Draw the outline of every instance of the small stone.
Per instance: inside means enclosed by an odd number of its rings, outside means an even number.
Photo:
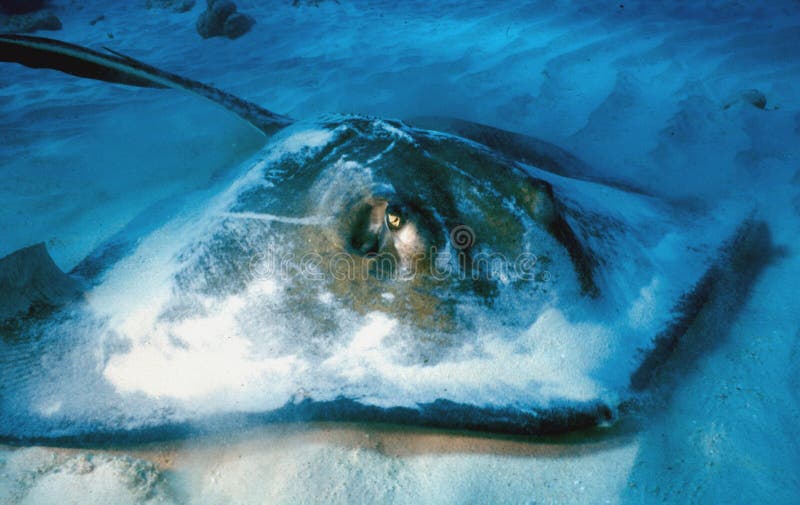
[[[760,91],[756,89],[749,89],[729,98],[727,102],[723,105],[723,109],[727,110],[736,105],[743,103],[748,103],[761,110],[765,110],[767,103],[766,96]]]
[[[202,13],[198,19],[196,26],[197,31],[203,38],[207,38],[224,35],[231,39],[235,39],[242,36],[250,30],[256,21],[249,15],[238,13],[236,5],[231,0],[207,0],[207,10]]]
[[[208,38],[220,35],[222,32],[222,28],[219,24],[214,22],[216,20],[211,12],[207,10],[202,12],[196,23],[196,29],[202,38]]]
[[[226,19],[223,29],[224,35],[231,39],[236,39],[247,33],[255,23],[255,19],[248,15],[240,13],[234,13]]]
[[[743,92],[741,96],[747,102],[758,108],[763,110],[766,108],[767,100],[765,95],[760,91],[756,89],[751,89]]]

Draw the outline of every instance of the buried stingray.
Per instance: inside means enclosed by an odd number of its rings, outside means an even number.
[[[732,203],[705,211],[690,210],[594,176],[584,163],[557,147],[523,136],[460,120],[428,118],[403,122],[352,115],[333,115],[297,122],[200,83],[173,75],[117,53],[105,54],[47,38],[0,35],[0,60],[126,85],[183,89],[202,95],[241,116],[269,137],[265,145],[225,188],[146,231],[109,241],[65,275],[56,268],[42,246],[29,247],[0,260],[0,367],[0,438],[32,439],[173,436],[191,431],[276,420],[370,420],[521,433],[553,433],[608,423],[616,416],[617,406],[632,398],[656,359],[681,336],[712,290],[711,285],[753,227],[740,206]]]

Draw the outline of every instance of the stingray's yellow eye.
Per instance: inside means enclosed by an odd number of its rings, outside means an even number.
[[[387,223],[390,229],[395,230],[400,229],[402,221],[401,217],[397,214],[387,213],[386,218]]]
[[[386,223],[389,229],[393,231],[399,230],[404,224],[403,210],[401,206],[396,204],[389,204],[386,210],[385,217]]]

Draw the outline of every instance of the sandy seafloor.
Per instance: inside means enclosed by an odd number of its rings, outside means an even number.
[[[694,324],[640,406],[613,427],[594,433],[551,439],[520,439],[373,425],[277,425],[203,438],[142,446],[86,448],[0,447],[0,503],[687,503],[800,503],[800,344],[800,1],[645,1],[406,2],[328,1],[317,7],[292,7],[290,1],[239,0],[239,8],[258,19],[253,32],[238,40],[201,40],[193,29],[202,1],[187,15],[147,9],[138,2],[55,2],[65,29],[47,35],[95,47],[106,45],[177,73],[205,81],[298,119],[326,112],[357,112],[382,116],[453,115],[536,136],[562,146],[592,165],[598,174],[626,178],[665,196],[713,201],[736,194],[751,199],[780,249],[746,293],[737,293],[741,307],[713,302]],[[239,120],[184,94],[101,84],[2,64],[0,86],[0,256],[42,240],[65,271],[153,202],[199,188],[245,158],[257,141]],[[759,89],[768,99],[764,111],[738,99],[748,89]]]

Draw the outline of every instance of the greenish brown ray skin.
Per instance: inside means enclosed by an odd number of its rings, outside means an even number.
[[[474,322],[464,310],[495,313],[494,304],[501,289],[481,257],[485,252],[513,259],[525,250],[541,254],[542,261],[536,279],[515,279],[505,287],[528,297],[547,296],[550,281],[542,276],[559,244],[547,231],[556,209],[548,186],[477,147],[454,140],[415,133],[412,142],[381,133],[374,120],[366,118],[347,118],[326,126],[338,132],[332,141],[304,157],[279,159],[263,170],[264,181],[273,181],[275,187],[257,185],[242,192],[231,208],[232,213],[262,213],[297,218],[313,216],[328,220],[314,225],[223,218],[213,236],[187,249],[184,268],[176,278],[178,296],[171,314],[193,315],[200,305],[191,301],[196,295],[222,297],[243,292],[253,281],[253,259],[273,245],[297,262],[310,252],[324,266],[341,257],[350,260],[351,275],[327,271],[319,280],[298,274],[303,266],[295,263],[283,277],[282,307],[265,306],[261,312],[279,313],[286,325],[302,327],[304,334],[319,335],[305,344],[303,352],[319,357],[327,355],[334,342],[327,336],[342,333],[342,322],[334,315],[341,309],[362,316],[378,311],[397,321],[398,329],[386,342],[412,362],[434,364],[475,336]],[[408,223],[416,227],[425,246],[412,258],[404,258],[391,243],[367,255],[354,246],[353,235],[360,233],[359,214],[388,199],[400,202],[409,210]],[[431,270],[433,250],[441,252],[450,247],[449,231],[464,224],[475,233],[475,245],[458,252],[450,267],[459,275],[439,279]],[[399,279],[392,276],[403,262],[415,273]],[[496,314],[508,324],[521,324],[521,316]],[[545,249],[527,242],[531,235],[547,242]],[[319,300],[327,293],[333,297],[329,305]],[[386,268],[386,256],[397,262]]]
[[[397,138],[375,136],[373,120],[358,118],[345,121],[346,127],[335,140],[301,162],[291,158],[278,161],[275,169],[280,172],[281,195],[302,191],[308,196],[284,201],[270,188],[258,187],[245,191],[234,206],[233,211],[274,213],[283,215],[328,217],[333,221],[323,225],[292,225],[252,223],[243,226],[249,237],[276,234],[294,237],[287,247],[296,259],[313,252],[325,265],[337,257],[349,257],[355,276],[325,275],[321,281],[292,277],[286,303],[307,315],[318,329],[330,331],[336,327],[329,316],[330,309],[313,300],[312,293],[330,292],[338,305],[363,316],[374,311],[388,314],[415,335],[415,347],[447,349],[462,343],[463,335],[473,328],[460,314],[463,303],[490,310],[499,289],[485,266],[473,261],[473,253],[481,249],[512,258],[525,250],[525,234],[529,227],[550,222],[554,207],[546,186],[486,153],[457,142],[433,140],[416,135],[414,147]],[[385,279],[392,274],[379,267],[381,259],[357,253],[348,235],[358,223],[357,208],[386,195],[379,194],[382,187],[392,187],[396,198],[415,212],[412,222],[424,232],[426,246],[442,251],[448,246],[449,230],[462,224],[473,228],[477,240],[472,250],[462,251],[466,259],[457,265],[467,279],[437,279],[429,269],[432,259],[429,254],[413,258],[414,275],[403,279]],[[202,259],[205,292],[227,292],[212,277],[224,284],[231,276],[243,276],[235,269],[236,259],[214,268]],[[209,251],[211,257],[242,258],[254,252],[233,235],[211,241],[228,245],[226,251],[212,245]],[[514,281],[511,288],[531,292],[547,290],[542,276],[532,281]],[[523,209],[525,220],[504,208],[504,200]],[[344,161],[360,162],[350,173],[335,164]],[[245,281],[227,286],[234,291],[245,289]],[[342,122],[329,124],[329,128],[342,127]],[[397,254],[391,247],[381,253]]]

